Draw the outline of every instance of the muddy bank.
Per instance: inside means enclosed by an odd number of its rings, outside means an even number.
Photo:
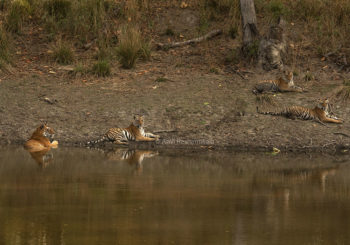
[[[167,148],[182,149],[191,148],[260,151],[270,151],[274,146],[284,151],[346,151],[350,144],[349,130],[350,108],[340,101],[333,100],[333,112],[345,122],[339,125],[329,124],[325,126],[313,121],[292,120],[281,117],[256,114],[257,99],[251,92],[252,85],[264,78],[277,75],[254,72],[246,80],[230,73],[222,72],[218,74],[185,68],[179,72],[168,69],[166,82],[155,82],[160,72],[165,72],[166,66],[151,62],[138,69],[143,70],[157,67],[158,71],[138,75],[138,70],[128,71],[116,69],[112,77],[104,79],[96,79],[92,77],[80,79],[70,77],[63,70],[51,76],[38,76],[32,73],[21,77],[6,77],[0,81],[0,144],[22,144],[42,120],[47,121],[56,131],[56,137],[62,146],[79,146],[90,140],[100,137],[109,127],[127,127],[132,120],[133,114],[144,114],[146,118],[146,130],[161,135],[162,139],[158,143],[142,144],[133,147]],[[275,107],[287,105],[300,105],[313,107],[317,99],[333,95],[337,85],[342,86],[342,80],[333,80],[334,74],[325,72],[320,68],[317,80],[306,83],[297,78],[295,82],[308,88],[309,92],[298,94],[290,93],[274,95]]]

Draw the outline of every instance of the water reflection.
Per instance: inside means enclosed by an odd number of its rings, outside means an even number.
[[[121,148],[115,148],[117,149],[110,150],[105,152],[106,155],[108,160],[116,161],[120,161],[121,160],[126,162],[130,165],[133,166],[136,171],[136,172],[141,173],[143,168],[143,160],[146,158],[151,158],[159,154],[158,153],[157,151],[145,150],[140,150]]]
[[[328,177],[330,176],[334,176],[338,170],[339,168],[339,164],[335,164],[334,166],[314,168],[291,169],[284,169],[280,170],[271,172],[278,175],[279,175],[285,179],[285,181],[294,182],[292,183],[304,182],[308,182],[315,183],[319,184],[320,188],[324,193],[326,189],[326,182]]]
[[[349,241],[350,211],[350,166],[347,161],[347,157],[314,156],[310,159],[302,155],[296,156],[272,156],[248,154],[214,153],[187,154],[140,151],[130,151],[122,149],[107,153],[93,150],[77,149],[56,149],[55,154],[55,164],[48,164],[44,172],[32,165],[32,159],[23,149],[11,148],[0,148],[0,218],[2,222],[0,229],[0,244],[178,244],[345,244]],[[134,175],[135,167],[141,163],[142,175]]]
[[[47,167],[52,161],[53,159],[53,155],[50,151],[50,149],[47,149],[45,150],[33,152],[28,151],[33,159],[37,162],[40,167],[43,168]]]

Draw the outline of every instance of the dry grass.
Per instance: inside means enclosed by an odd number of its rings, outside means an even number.
[[[53,55],[54,60],[58,63],[61,64],[65,65],[73,63],[74,59],[74,54],[70,45],[67,43],[60,40],[59,40],[54,48]]]
[[[120,38],[120,42],[116,50],[119,61],[123,68],[130,69],[134,66],[138,58],[142,58],[147,60],[151,59],[150,58],[151,53],[149,44],[144,41],[138,28],[131,26],[125,26],[122,31]]]
[[[343,85],[332,97],[333,97],[335,101],[342,103],[348,103],[350,100],[350,80],[344,80]]]
[[[349,24],[350,20],[350,1],[346,0],[298,0],[294,1],[282,0],[273,0],[269,2],[262,0],[256,0],[257,10],[257,14],[264,14],[269,20],[282,16],[291,22],[300,22],[304,24],[305,32],[315,45],[314,46],[319,53],[323,55],[331,51],[334,51],[343,46],[347,47],[350,36]]]
[[[5,26],[7,30],[14,33],[18,33],[22,30],[22,26],[25,19],[29,16],[31,9],[29,2],[25,0],[14,0],[16,1],[12,1],[8,8],[8,10],[5,21]]]
[[[10,60],[9,44],[8,35],[4,29],[2,28],[0,28],[0,67],[2,63],[8,63]]]
[[[81,46],[94,40],[103,41],[106,50],[119,44],[117,52],[123,67],[128,68],[133,67],[138,58],[142,57],[146,60],[150,58],[150,48],[148,43],[144,42],[141,38],[149,29],[158,7],[179,8],[182,1],[140,0],[117,1],[113,0],[81,0],[77,1],[61,0],[5,0],[0,2],[0,7],[3,12],[2,19],[5,29],[14,33],[20,33],[24,24],[32,22],[45,28],[49,41],[55,41],[62,35],[73,43]],[[341,47],[347,47],[350,39],[350,0],[273,0],[269,1],[261,0],[255,0],[256,10],[259,19],[258,24],[261,29],[276,18],[282,16],[289,22],[297,22],[302,24],[307,39],[311,41],[313,50],[322,55],[337,50]],[[189,5],[188,9],[195,12],[200,17],[198,31],[202,33],[206,32],[210,29],[219,25],[232,38],[239,38],[242,32],[239,0],[194,0],[185,2]],[[126,23],[142,27],[143,33],[134,30],[124,31],[120,34],[118,28]],[[256,57],[257,45],[253,45],[249,51],[250,57]],[[165,33],[170,36],[175,32],[169,29]],[[131,41],[126,39],[131,36]],[[301,54],[303,50],[299,50]]]

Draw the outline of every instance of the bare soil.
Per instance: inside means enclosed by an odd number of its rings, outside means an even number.
[[[87,74],[74,74],[51,60],[48,52],[51,48],[41,28],[37,27],[30,27],[14,40],[15,52],[15,63],[8,71],[1,73],[0,88],[0,144],[22,144],[42,120],[47,121],[56,131],[56,137],[61,145],[79,145],[89,140],[97,138],[111,127],[128,127],[134,114],[144,114],[146,118],[146,130],[160,134],[163,139],[151,147],[189,147],[193,145],[205,147],[243,149],[247,150],[258,149],[268,150],[274,147],[287,151],[336,150],[346,151],[350,144],[350,109],[346,102],[334,96],[342,86],[344,79],[349,79],[350,75],[340,71],[336,65],[307,50],[310,45],[304,40],[298,42],[293,39],[293,33],[298,31],[298,24],[289,25],[289,38],[302,52],[292,53],[291,62],[285,67],[296,71],[295,83],[308,89],[307,93],[294,93],[276,94],[273,98],[279,106],[298,105],[314,107],[318,98],[331,97],[334,113],[345,121],[342,125],[330,125],[324,126],[316,122],[296,120],[257,114],[256,109],[257,104],[256,97],[251,91],[254,84],[265,79],[274,79],[282,74],[277,71],[267,72],[253,64],[242,62],[236,66],[225,63],[225,58],[230,51],[239,45],[239,39],[232,40],[227,33],[194,46],[187,46],[165,51],[153,50],[151,62],[137,62],[135,69],[123,70],[116,61],[112,66],[112,75],[106,78],[101,78]],[[159,13],[155,19],[154,43],[171,41],[175,39],[163,35],[167,25],[171,25],[174,31],[184,37],[175,40],[194,38],[199,19],[198,14],[188,9],[178,9],[171,12]],[[77,63],[89,64],[94,61],[90,54],[93,51],[76,48]],[[308,71],[312,76],[312,81],[305,81],[304,76]],[[231,70],[238,69],[244,75],[244,79]]]

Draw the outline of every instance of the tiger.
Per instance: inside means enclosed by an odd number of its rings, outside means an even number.
[[[134,118],[134,122],[129,125],[129,127],[125,128],[112,128],[110,129],[100,138],[99,139],[87,142],[88,145],[96,144],[104,142],[112,142],[116,144],[126,145],[131,141],[154,141],[158,140],[161,136],[150,133],[146,133],[143,128],[144,122],[144,116],[135,115]]]
[[[59,142],[55,140],[53,141],[50,140],[53,139],[54,135],[54,130],[47,125],[47,123],[43,123],[35,130],[29,140],[26,141],[24,147],[30,152],[36,152],[46,150],[48,150],[52,148],[57,148]]]
[[[286,75],[287,81],[281,77],[279,79],[275,80],[266,80],[256,84],[252,91],[255,94],[269,92],[275,93],[276,92],[304,92],[304,89],[295,85],[294,83],[293,76],[293,72],[288,72]]]
[[[263,69],[268,71],[274,69],[283,69],[287,56],[287,46],[285,30],[285,21],[281,18],[279,18],[276,24],[271,25],[267,37],[261,38],[259,45],[259,62],[262,66]]]
[[[295,106],[287,107],[278,112],[261,112],[257,106],[257,111],[258,113],[267,115],[284,116],[288,118],[294,119],[296,118],[304,120],[317,120],[315,121],[322,123],[320,124],[327,123],[335,123],[339,124],[343,123],[341,119],[338,118],[330,113],[329,101],[328,98],[321,100],[319,102],[313,109],[307,108],[300,106]]]

